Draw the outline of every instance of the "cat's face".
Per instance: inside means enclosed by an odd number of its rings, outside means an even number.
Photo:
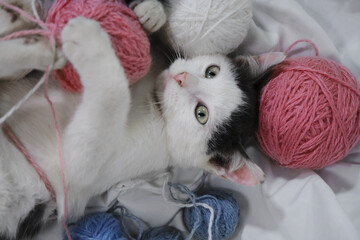
[[[250,161],[244,149],[248,140],[253,134],[255,128],[257,113],[256,114],[257,95],[250,86],[251,72],[255,71],[249,69],[252,65],[258,67],[257,64],[246,64],[245,68],[241,70],[236,62],[222,55],[212,55],[208,56],[199,56],[188,60],[178,59],[166,70],[160,75],[157,87],[161,104],[161,110],[166,123],[169,149],[172,156],[173,164],[185,167],[197,167],[202,168],[239,183],[251,185],[264,181],[264,175],[259,167]]]

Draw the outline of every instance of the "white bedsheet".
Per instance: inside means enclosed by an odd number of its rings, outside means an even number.
[[[267,176],[265,183],[260,186],[252,187],[244,187],[214,176],[207,179],[210,185],[234,191],[241,205],[242,219],[241,226],[232,239],[257,240],[360,240],[360,147],[359,143],[345,159],[320,171],[286,169],[274,165],[265,156],[255,149],[250,149],[251,157],[258,160]],[[254,23],[248,37],[237,52],[256,54],[271,51],[284,51],[290,44],[299,39],[310,39],[318,46],[321,56],[336,60],[348,67],[359,80],[360,76],[360,0],[254,0]],[[98,210],[106,206],[116,198],[134,214],[154,227],[168,223],[179,207],[164,200],[161,194],[162,184],[165,178],[161,177],[150,183],[144,183],[123,192],[122,184],[115,187],[106,195],[93,201],[88,211]],[[176,169],[176,181],[189,185],[195,177],[202,173],[197,170]],[[170,224],[184,230],[180,213]],[[313,55],[312,48],[298,54],[301,55]]]

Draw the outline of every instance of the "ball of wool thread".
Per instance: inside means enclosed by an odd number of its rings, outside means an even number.
[[[302,57],[285,60],[276,70],[277,74],[262,90],[259,111],[259,125],[257,136],[260,145],[266,154],[281,166],[292,168],[300,168],[319,169],[329,165],[345,157],[359,139],[360,133],[360,97],[359,84],[353,75],[344,67],[333,61],[318,57]]]
[[[120,240],[127,240],[122,230],[120,222],[113,214],[109,213],[93,213],[95,214],[90,214],[86,216],[81,219],[73,226],[70,229],[71,238],[74,240],[88,240],[92,239],[103,240],[113,239]]]
[[[206,195],[203,195],[197,198],[196,203],[204,203],[208,205],[214,209],[214,221],[212,227],[212,240],[224,240],[229,238],[232,236],[240,222],[240,207],[237,201],[231,193],[218,189],[212,189],[206,191]],[[199,225],[194,233],[193,238],[197,240],[207,240],[209,236],[208,231],[210,216],[210,211],[207,209],[202,207],[198,207],[199,213],[195,207],[188,208],[184,208],[184,214],[183,216],[185,225],[189,232],[194,228],[199,217],[200,217],[200,221]]]
[[[70,19],[80,16],[98,21],[103,29],[109,34],[113,47],[123,67],[130,84],[133,84],[147,73],[150,67],[151,62],[150,49],[150,43],[136,16],[133,11],[126,6],[122,1],[116,0],[57,0],[52,6],[46,19],[46,23],[52,23],[55,27],[55,34],[58,42],[62,42],[60,38],[62,29]],[[82,87],[80,77],[71,64],[67,64],[64,68],[54,72],[54,76],[62,85],[66,90],[77,92],[81,91]]]
[[[231,0],[223,1],[201,0],[194,1],[192,0],[173,0],[168,3],[172,6],[168,9],[168,20],[164,27],[166,37],[175,50],[179,50],[185,55],[190,57],[195,55],[220,53],[221,54],[228,54],[239,46],[246,37],[252,17],[252,5],[250,0]]]
[[[162,226],[164,227],[160,227],[152,228],[150,229],[145,232],[143,237],[142,240],[183,240],[183,237],[180,231],[177,229],[173,227],[167,226]]]

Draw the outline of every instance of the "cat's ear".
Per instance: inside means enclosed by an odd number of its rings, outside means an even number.
[[[253,76],[251,77],[257,77],[265,72],[270,68],[280,63],[285,60],[286,56],[287,55],[283,52],[269,52],[271,53],[267,53],[255,56],[238,56],[234,58],[234,61],[236,65],[240,68],[245,69]]]
[[[265,175],[264,173],[258,165],[250,160],[245,160],[242,166],[235,170],[230,172],[226,172],[222,177],[234,182],[237,183],[248,186],[253,186],[264,182],[265,180]]]
[[[249,186],[253,186],[264,182],[265,178],[265,174],[257,164],[250,160],[246,154],[244,156],[241,152],[237,152],[229,156],[224,156],[220,154],[216,154],[209,162],[215,167],[215,172],[220,176],[233,182]]]

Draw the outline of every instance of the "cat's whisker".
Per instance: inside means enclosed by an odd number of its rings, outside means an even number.
[[[165,101],[163,99],[163,92],[154,90],[156,91],[153,92],[153,97],[151,97],[147,103],[146,102],[145,107],[155,107],[155,106],[161,110],[164,110],[161,108],[163,108]]]
[[[180,45],[176,44],[174,47],[173,52],[175,55],[176,59],[181,58],[182,58],[180,49]]]
[[[164,93],[160,91],[156,91],[155,93],[157,96],[157,101],[154,101],[155,99],[154,100],[153,98],[153,102],[149,103],[148,102],[149,106],[156,106],[161,112],[163,116],[167,114],[166,113],[170,110],[167,108],[165,108],[165,101],[163,97]]]
[[[186,49],[185,47],[183,51],[184,58],[185,60],[189,59],[189,55],[187,50]]]
[[[172,50],[172,54],[174,61],[179,58],[179,55],[176,49],[175,48]]]
[[[166,58],[167,62],[168,66],[169,65],[174,62],[175,58],[176,59],[173,55],[173,51],[169,48],[161,47],[163,48],[157,47],[156,50],[162,53],[162,55]]]
[[[190,58],[191,58],[191,54],[189,54],[189,50],[185,47],[183,47],[183,49],[181,51],[184,59],[187,60]]]
[[[175,61],[175,60],[180,58],[180,56],[176,50],[174,49],[172,52],[173,57],[173,61]]]
[[[145,104],[146,107],[150,107],[157,106],[161,108],[163,107],[163,105],[164,101],[151,101],[153,102],[149,102]]]
[[[175,45],[178,47],[175,49],[175,51],[177,58],[181,58],[180,47],[179,45]]]

